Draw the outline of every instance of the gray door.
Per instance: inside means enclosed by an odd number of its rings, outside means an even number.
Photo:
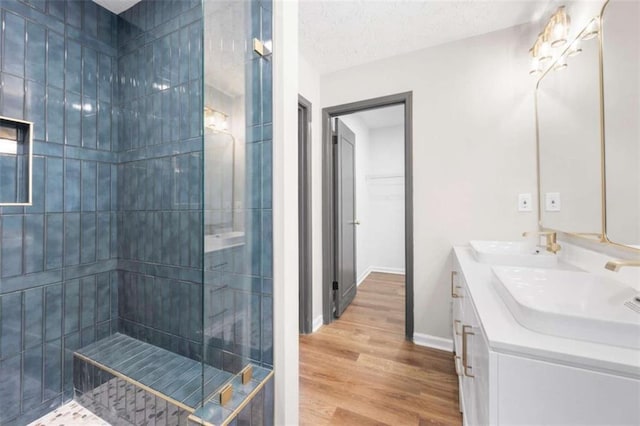
[[[335,263],[334,300],[334,316],[339,318],[352,301],[357,291],[356,276],[355,183],[355,134],[340,120],[336,118],[336,136],[334,140],[335,169],[334,173],[335,201],[335,246],[336,259]]]

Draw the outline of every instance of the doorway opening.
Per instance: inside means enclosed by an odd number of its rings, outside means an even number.
[[[406,340],[413,340],[413,235],[412,158],[412,93],[408,92],[322,109],[323,142],[323,323],[328,324],[341,317],[356,296],[359,284],[366,283],[367,294],[376,294],[375,286],[387,286],[388,295],[404,296],[404,332]],[[402,320],[397,318],[389,318],[390,321]]]

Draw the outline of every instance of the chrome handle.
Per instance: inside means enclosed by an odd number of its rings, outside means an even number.
[[[451,271],[451,297],[454,298],[461,298],[462,296],[458,294],[457,294],[455,289],[460,288],[460,286],[455,286],[454,281],[454,275],[455,277],[457,275],[457,271]]]
[[[354,225],[359,225],[361,224],[359,220],[355,220],[357,221],[352,221],[348,223]]]
[[[454,320],[454,330],[455,334],[459,336],[461,334],[458,330],[457,324],[462,324],[460,320]]]
[[[472,329],[472,327],[468,325],[463,325],[462,330],[462,344],[463,348],[462,359],[463,372],[465,376],[472,378],[475,377],[473,374],[469,374],[468,371],[472,369],[472,367],[468,365],[468,355],[467,351],[468,347],[467,336],[476,334],[466,330],[468,329]]]

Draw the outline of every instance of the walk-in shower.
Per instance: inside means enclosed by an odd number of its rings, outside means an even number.
[[[258,47],[271,42],[271,2],[266,0],[143,0],[118,16],[88,0],[7,0],[0,3],[1,35],[0,116],[32,124],[31,205],[1,205],[0,219],[0,424],[27,424],[73,398],[108,421],[117,424],[273,424],[271,135],[272,129],[271,57]],[[0,189],[8,185],[10,173],[2,167],[4,152],[0,149]]]

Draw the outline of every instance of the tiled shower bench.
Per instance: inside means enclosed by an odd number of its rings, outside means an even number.
[[[253,419],[249,424],[260,425],[273,422],[263,411],[271,411],[273,394],[270,370],[251,365],[251,374],[243,379],[242,372],[236,375],[210,366],[122,334],[117,333],[74,352],[73,370],[76,398],[80,403],[104,419],[116,425],[186,425],[190,424],[217,425],[233,424],[249,409]],[[221,392],[225,394],[231,384],[230,399],[221,404]]]

